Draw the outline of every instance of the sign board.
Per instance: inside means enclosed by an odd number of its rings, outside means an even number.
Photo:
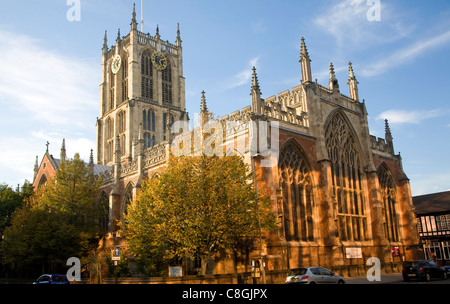
[[[255,278],[260,278],[261,276],[261,272],[259,267],[252,267],[252,274],[251,276]]]
[[[119,261],[120,259],[120,249],[119,247],[115,247],[112,252],[112,260],[115,261]]]
[[[182,266],[169,266],[169,277],[183,277]]]
[[[360,247],[349,247],[351,248],[346,248],[346,258],[349,259],[362,258],[362,252]]]
[[[400,254],[399,247],[397,246],[393,246],[395,247],[391,247],[391,252],[393,257],[400,256]]]
[[[258,260],[254,260],[252,261],[251,270],[251,276],[254,278],[259,278],[261,277],[261,273],[260,262]]]

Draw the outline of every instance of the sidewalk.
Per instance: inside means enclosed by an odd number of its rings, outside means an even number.
[[[345,279],[347,284],[382,284],[397,283],[403,282],[402,274],[400,273],[390,273],[386,274],[381,274],[381,281],[368,281],[366,276],[360,277],[345,277]]]

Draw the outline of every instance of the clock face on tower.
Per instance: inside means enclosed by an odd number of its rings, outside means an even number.
[[[161,71],[165,69],[167,66],[167,60],[164,54],[158,52],[154,52],[156,53],[153,53],[151,58],[153,64],[156,68],[157,69]]]
[[[111,69],[113,73],[113,74],[117,74],[120,69],[121,63],[121,59],[120,55],[117,55],[113,58],[112,63]]]

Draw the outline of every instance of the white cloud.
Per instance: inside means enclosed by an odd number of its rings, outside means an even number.
[[[361,72],[361,75],[368,77],[381,74],[386,72],[391,69],[405,64],[410,62],[417,57],[422,56],[428,51],[431,51],[436,48],[445,44],[450,43],[450,29],[449,31],[433,37],[429,39],[423,39],[413,44],[401,49],[386,57],[366,66]]]
[[[245,68],[233,76],[228,87],[229,88],[233,88],[246,84],[250,85],[251,81],[252,73],[252,68],[253,66],[257,66],[258,60],[259,62],[259,57],[255,57],[250,60],[247,64]]]
[[[390,124],[419,124],[424,120],[440,116],[447,112],[447,111],[441,109],[437,109],[425,111],[414,111],[396,110],[394,109],[383,112],[377,116],[377,119],[388,119]]]
[[[42,41],[22,34],[0,29],[0,65],[2,69],[0,76],[0,103],[2,107],[0,114],[0,126],[3,131],[0,135],[1,148],[0,153],[0,182],[11,184],[22,183],[24,179],[32,180],[35,158],[38,154],[40,161],[45,150],[45,142],[50,141],[50,152],[59,158],[62,139],[66,139],[67,154],[70,159],[77,151],[85,161],[89,160],[90,149],[95,147],[95,117],[98,112],[98,88],[100,68],[83,59],[70,57],[44,46]]]
[[[385,1],[381,1],[381,20],[372,22],[368,20],[367,14],[371,7],[366,0],[343,0],[334,5],[330,5],[321,10],[320,14],[314,17],[313,22],[318,28],[334,37],[336,41],[338,48],[345,53],[352,50],[359,49],[364,49],[395,41],[410,34],[414,27],[412,26],[405,26],[403,20],[403,12],[396,10],[392,4]]]
[[[450,180],[450,174],[446,173],[433,172],[431,173],[427,173],[417,174],[409,176],[411,179],[411,191],[413,196],[421,195],[440,192],[449,191],[450,189],[448,181]]]
[[[52,50],[47,50],[40,41],[27,36],[6,31],[0,29],[0,55],[0,66],[2,66],[2,73],[0,73],[0,97],[3,102],[12,109],[26,115],[30,119],[55,125],[66,125],[69,120],[72,127],[84,128],[92,126],[92,121],[87,121],[87,116],[82,113],[87,109],[97,109],[97,76],[100,74],[96,67],[94,68],[83,60],[71,58]]]

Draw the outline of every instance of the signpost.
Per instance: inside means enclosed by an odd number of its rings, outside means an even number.
[[[112,252],[112,261],[114,261],[114,265],[117,266],[117,261],[120,261],[120,249],[119,247],[115,247]]]

